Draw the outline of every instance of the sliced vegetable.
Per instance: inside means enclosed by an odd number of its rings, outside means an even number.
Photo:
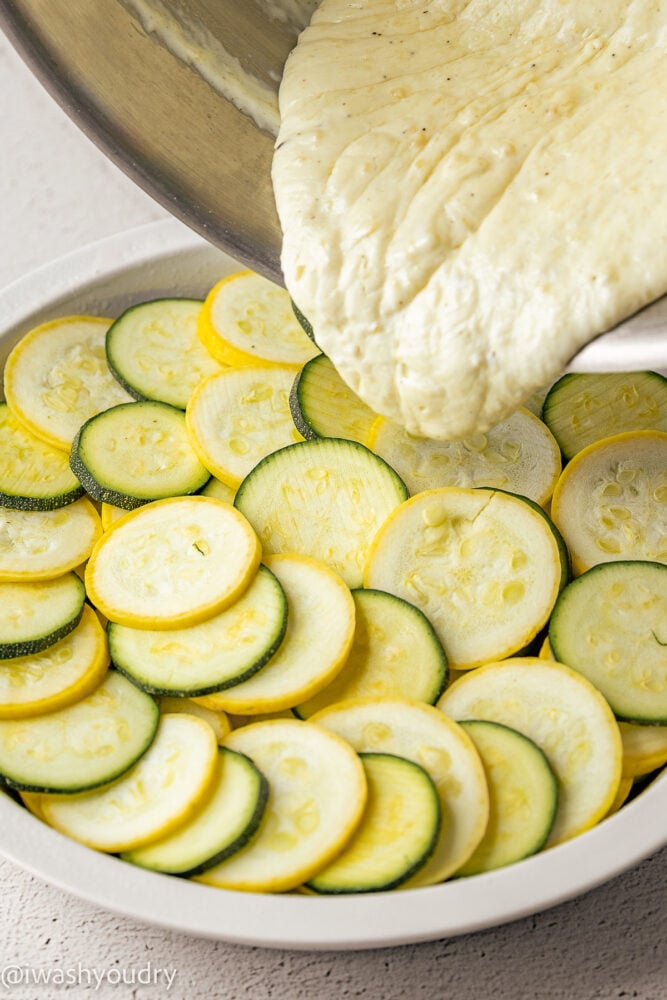
[[[464,864],[480,842],[488,822],[489,800],[486,779],[480,758],[470,737],[458,724],[433,707],[419,702],[393,698],[365,698],[339,703],[317,713],[311,721],[339,735],[359,753],[375,752],[392,754],[412,760],[426,770],[434,782],[438,792],[442,816],[441,830],[432,857],[405,885],[411,887],[434,884],[450,876]]]
[[[355,606],[355,629],[352,647],[344,665],[333,680],[318,694],[295,706],[295,713],[304,719],[331,704],[353,698],[370,696],[407,697],[431,703],[436,701],[444,689],[447,678],[447,662],[442,645],[429,621],[420,610],[402,599],[378,590],[355,589],[352,593]]]
[[[340,577],[325,564],[303,556],[285,554],[267,557],[267,565],[276,576],[287,597],[287,627],[283,641],[268,662],[247,680],[219,691],[215,697],[217,706],[230,713],[251,715],[279,711],[290,707],[321,690],[341,669],[347,658],[354,637],[355,607],[351,593]]]
[[[45,649],[64,637],[75,628],[81,618],[85,597],[85,589],[81,580],[75,573],[71,572],[50,581],[0,583],[0,660],[30,655]]]
[[[457,875],[471,875],[493,870],[514,863],[539,851],[547,841],[555,819],[558,801],[558,787],[555,775],[543,751],[531,740],[514,729],[489,721],[471,720],[460,723],[472,739],[482,759],[489,787],[490,801],[489,823],[481,842],[468,860],[458,871]]]
[[[419,871],[433,852],[439,836],[441,817],[440,803],[434,783],[427,771],[413,761],[384,753],[365,753],[360,755],[368,784],[368,800],[361,824],[346,847],[336,859],[307,882],[308,888],[322,894],[358,893],[389,890],[398,887]]]
[[[647,723],[667,723],[667,565],[651,562],[629,561],[599,564],[572,581],[561,593],[556,603],[549,626],[549,641],[555,659],[573,668],[588,678],[605,697],[618,718]]]
[[[667,764],[667,725],[642,725],[624,722],[619,722],[619,728],[621,733],[623,749],[623,776],[633,779],[648,774],[661,768]]]
[[[235,490],[212,475],[200,492],[203,496],[211,496],[229,503],[233,505],[235,494]]]
[[[620,731],[608,704],[596,688],[581,675],[559,663],[527,657],[511,659],[486,665],[461,677],[447,690],[437,705],[446,715],[459,720],[478,719],[501,723],[524,734],[543,750],[558,780],[559,798],[556,817],[546,845],[553,846],[588,830],[606,815],[616,795],[621,776],[622,749]]]
[[[634,559],[667,562],[667,533],[665,529],[665,504],[667,500],[667,433],[655,431],[636,431],[603,439],[581,450],[565,468],[555,489],[551,509],[553,520],[562,533],[570,551],[574,571],[580,573],[601,562]]]
[[[245,270],[224,278],[212,288],[206,298],[199,320],[199,336],[209,352],[223,364],[244,365],[269,362],[299,367],[318,351],[294,313],[290,297],[284,289],[254,272]]]
[[[503,658],[525,647],[547,622],[561,584],[562,566],[558,544],[545,516],[522,498],[499,491],[446,487],[418,494],[394,510],[376,534],[369,553],[364,580],[365,586],[385,590],[413,603],[425,613],[441,639],[450,665],[457,669],[469,669],[494,658]]]
[[[21,719],[53,712],[75,703],[90,694],[102,682],[109,664],[109,657],[105,634],[96,613],[86,604],[80,612],[80,620],[74,629],[58,641],[41,651],[7,660],[0,660],[0,719]]]
[[[384,461],[356,442],[333,438],[324,438],[303,442],[278,450],[261,461],[243,481],[236,494],[235,505],[248,519],[257,532],[266,553],[295,552],[326,562],[341,575],[350,588],[360,586],[370,544],[384,519],[408,495],[405,486],[397,475]]]
[[[105,784],[124,773],[145,753],[154,738],[159,718],[158,708],[153,699],[115,671],[110,671],[92,693],[70,705],[34,718],[0,721],[0,773],[10,785],[29,791],[62,792],[73,793]]]
[[[371,449],[386,460],[400,475],[411,493],[447,486],[475,487],[479,486],[494,487],[526,496],[541,505],[548,503],[561,470],[560,450],[556,441],[544,423],[526,409],[520,409],[488,432],[458,441],[440,441],[411,435],[405,429],[383,417],[378,417],[372,427],[368,443]]]
[[[25,335],[12,350],[5,365],[4,376],[5,398],[15,416],[34,434],[51,445],[69,452],[73,439],[82,423],[95,414],[118,403],[129,402],[132,398],[120,385],[108,369],[105,352],[105,336],[111,320],[87,316],[68,316],[40,325]]]
[[[228,370],[204,380],[193,394],[186,411],[188,430],[192,444],[204,465],[219,479],[234,489],[260,460],[277,449],[302,439],[294,426],[289,409],[289,392],[293,377],[292,369],[282,366],[264,366]]]
[[[40,802],[40,810],[46,822],[76,840],[101,851],[116,852],[132,850],[165,836],[187,822],[203,805],[214,780],[219,751],[212,730],[203,720],[191,715],[173,714],[161,716],[155,737],[149,749],[129,771],[105,787],[75,795],[43,795]]]
[[[198,320],[203,304],[202,300],[183,298],[162,298],[140,303],[125,310],[107,330],[105,346],[107,361],[111,372],[130,395],[139,400],[147,399],[162,402],[184,410],[193,391],[202,379],[220,370],[220,365],[205,348],[197,334]]]
[[[335,437],[349,439],[368,446],[372,426],[377,416],[346,384],[336,370],[327,356],[320,354],[308,361],[295,378],[290,393],[290,407],[295,426],[305,439],[316,437]]]
[[[283,589],[276,576],[264,566],[260,566],[256,575],[245,591],[230,607],[195,625],[175,630],[136,628],[110,622],[108,629],[111,656],[114,664],[145,690],[158,694],[167,694],[192,697],[218,691],[248,679],[264,666],[281,644],[287,625],[287,603]]]
[[[83,497],[68,506],[50,511],[21,511],[0,507],[0,581],[31,581],[52,579],[61,576],[85,562],[102,533],[101,521],[92,503],[87,498]]]
[[[270,792],[263,821],[250,843],[226,860],[196,877],[198,881],[229,889],[265,892],[287,891],[301,885],[331,861],[347,843],[361,820],[367,796],[367,784],[361,760],[347,743],[321,727],[297,720],[275,720],[255,723],[233,731],[226,742],[228,747],[249,757],[268,780]]]
[[[71,467],[90,495],[96,500],[125,509],[133,509],[149,501],[194,493],[201,489],[210,475],[190,444],[182,411],[166,404],[146,401],[114,406],[91,418],[82,425],[73,442],[70,458]]]
[[[667,378],[655,372],[645,371],[622,373],[568,373],[556,382],[548,392],[542,408],[543,419],[557,440],[565,458],[569,460],[582,449],[604,438],[621,433],[639,430],[654,430],[667,431]]]
[[[243,516],[229,505],[209,497],[193,496],[156,501],[134,510],[118,521],[104,534],[90,556],[85,575],[86,589],[91,600],[110,621],[137,628],[177,629],[204,621],[230,605],[243,593],[256,573],[260,557],[260,546],[255,534]]]
[[[161,715],[181,712],[190,715],[195,715],[210,725],[216,737],[217,743],[221,746],[231,731],[231,724],[225,713],[220,711],[214,711],[203,706],[191,698],[171,696],[158,696],[157,701],[159,709]]]
[[[0,403],[0,450],[3,460],[0,469],[0,505],[21,510],[49,510],[68,505],[84,495],[84,489],[70,468],[67,457],[62,450],[46,443],[37,437],[20,422],[5,403]]]
[[[218,750],[218,763],[213,785],[204,803],[191,819],[167,836],[122,855],[123,859],[148,869],[184,876],[193,876],[224,861],[250,842],[257,829],[264,814],[268,797],[268,782],[249,758],[226,747]]]

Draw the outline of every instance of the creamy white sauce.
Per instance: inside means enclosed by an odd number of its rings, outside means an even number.
[[[490,428],[559,373],[582,344],[667,290],[667,6],[650,0],[506,0],[324,0],[287,62],[280,93],[281,124],[274,162],[274,188],[284,236],[282,264],[288,290],[314,326],[318,342],[354,390],[377,411],[428,437],[454,438]]]

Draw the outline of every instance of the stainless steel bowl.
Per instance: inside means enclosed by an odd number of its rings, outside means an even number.
[[[280,232],[270,182],[270,168],[274,138],[217,91],[195,66],[165,44],[162,36],[141,13],[141,4],[118,0],[4,0],[0,6],[0,25],[38,78],[77,123],[125,172],[167,209],[212,242],[268,276],[280,280],[279,254]],[[172,0],[164,6],[166,15],[189,25],[194,38],[200,27],[202,48],[211,39],[219,39],[231,56],[272,91],[276,93],[284,61],[296,38],[295,26],[270,18],[262,4],[253,0],[231,3],[207,0]]]

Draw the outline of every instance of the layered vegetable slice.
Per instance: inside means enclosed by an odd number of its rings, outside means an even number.
[[[370,545],[381,523],[407,496],[406,487],[398,475],[380,458],[358,443],[336,438],[323,438],[303,442],[281,449],[263,459],[242,482],[235,497],[235,506],[246,516],[257,532],[267,553],[294,552],[310,556],[327,563],[340,574],[350,587],[360,587]]]
[[[22,511],[0,507],[0,581],[27,581],[46,580],[56,578],[81,565],[87,560],[95,544],[103,533],[100,517],[89,499],[83,497],[68,506],[48,511]]]
[[[295,425],[306,440],[315,437],[336,437],[350,439],[365,445],[369,444],[370,433],[377,416],[346,384],[336,370],[329,358],[322,354],[310,359],[295,378],[290,394],[290,408]]]
[[[0,659],[6,659],[34,654],[52,645],[73,630],[81,618],[85,597],[85,589],[81,580],[75,573],[71,572],[50,581],[0,583]]]
[[[395,509],[378,531],[369,553],[364,579],[365,586],[385,590],[413,603],[425,613],[441,639],[450,665],[456,669],[468,669],[495,658],[503,658],[522,649],[535,637],[548,620],[562,582],[563,570],[558,542],[543,512],[539,512],[522,498],[499,491],[446,487],[420,493]]]
[[[73,502],[84,494],[84,489],[72,471],[66,453],[37,437],[18,420],[5,403],[0,403],[0,449],[3,459],[0,469],[0,505],[23,510],[46,510],[55,509]]]

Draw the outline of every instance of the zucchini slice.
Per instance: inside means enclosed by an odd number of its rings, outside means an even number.
[[[32,581],[54,579],[85,563],[102,532],[101,520],[90,500],[83,497],[68,506],[48,511],[22,511],[0,507],[0,581]]]
[[[247,680],[264,666],[281,644],[287,625],[287,603],[283,589],[275,575],[264,566],[260,566],[255,577],[246,590],[230,607],[200,623],[184,628],[171,631],[133,628],[113,622],[109,622],[108,631],[111,657],[114,665],[145,690],[155,694],[193,697],[215,692]]]
[[[265,665],[246,680],[217,692],[216,705],[227,713],[251,715],[278,711],[289,708],[325,687],[341,669],[347,658],[354,637],[355,607],[350,591],[339,576],[324,564],[303,556],[285,554],[267,557],[267,565],[276,576],[287,597],[287,627],[283,641]]]
[[[200,718],[184,714],[161,715],[154,740],[140,759],[124,774],[109,784],[74,796],[42,795],[38,806],[47,823],[76,840],[98,850],[110,852],[130,851],[167,835],[190,819],[204,804],[214,780],[218,756],[217,744],[211,728]]]
[[[310,556],[328,564],[339,573],[351,589],[361,586],[364,567],[372,540],[383,521],[408,496],[405,484],[389,465],[357,442],[335,438],[320,438],[285,447],[264,458],[243,481],[237,491],[234,504],[248,519],[257,532],[266,553],[294,552]]]
[[[341,854],[306,884],[308,888],[320,894],[358,893],[391,890],[401,885],[422,868],[434,850],[440,832],[441,812],[437,790],[428,772],[414,761],[384,753],[360,753],[368,785],[368,800],[361,824]]]
[[[254,577],[262,554],[257,537],[245,518],[230,505],[210,497],[190,496],[156,501],[133,510],[116,522],[102,537],[92,552],[85,571],[86,588],[91,601],[109,620],[131,627],[153,629],[177,629],[202,622],[223,610],[239,598]]]
[[[194,876],[220,863],[250,842],[257,829],[264,814],[268,797],[268,782],[248,757],[224,747],[219,749],[217,766],[213,786],[209,791],[206,802],[185,825],[181,825],[169,835],[147,845],[121,854],[124,860],[148,869],[183,876]]]
[[[193,394],[186,411],[187,425],[191,441],[201,460],[216,477],[235,490],[244,477],[262,458],[281,447],[302,439],[294,426],[289,407],[289,393],[293,378],[293,370],[284,366],[263,366],[230,369],[204,380]]]
[[[62,450],[44,442],[20,423],[5,403],[0,403],[0,451],[4,459],[0,468],[0,506],[26,510],[49,510],[68,505],[84,495],[85,490],[71,470],[66,454]]]
[[[206,297],[199,319],[199,336],[211,355],[225,364],[242,366],[269,363],[299,367],[319,351],[295,315],[290,297],[286,290],[253,271],[245,270],[224,278],[214,286]]]
[[[329,358],[324,355],[318,355],[307,362],[295,378],[290,393],[290,407],[295,426],[305,439],[317,437],[333,437],[349,439],[368,446],[372,426],[378,416],[346,384],[336,370]]]
[[[140,303],[127,309],[112,323],[106,334],[105,348],[108,365],[112,373],[128,393],[136,399],[162,402],[184,410],[193,391],[202,379],[219,371],[221,366],[204,347],[197,333],[198,321],[203,304],[202,300],[186,298],[161,298]]]
[[[626,720],[656,724],[667,724],[667,564],[638,561],[600,563],[573,581],[559,594],[549,625],[549,641],[554,657],[587,677],[603,694],[618,717]]]
[[[293,707],[298,717],[307,718],[316,712],[337,702],[365,696],[394,697],[407,697],[432,704],[440,697],[447,683],[447,662],[443,647],[430,622],[418,608],[395,596],[379,590],[355,589],[352,593],[355,606],[355,627],[353,644],[343,667],[332,681],[320,693]]]
[[[91,418],[82,425],[73,443],[70,458],[71,467],[90,495],[98,501],[130,510],[150,501],[195,493],[205,485],[210,474],[190,444],[183,411],[163,403],[147,401],[114,406]]]
[[[506,657],[526,646],[546,624],[561,586],[563,570],[559,545],[543,511],[537,511],[526,499],[502,491],[445,487],[416,495],[396,509],[382,525],[371,546],[364,579],[365,586],[391,592],[418,606],[431,622],[443,644],[449,664],[456,669],[469,669],[492,659]]]
[[[388,462],[399,474],[412,494],[441,486],[492,487],[528,497],[542,506],[550,499],[561,471],[560,451],[557,442],[545,424],[523,407],[487,432],[457,441],[440,441],[411,435],[405,429],[383,417],[378,417],[371,430],[368,446]]]
[[[565,468],[556,486],[552,500],[551,516],[562,534],[570,551],[574,573],[581,573],[599,563],[617,560],[642,560],[667,562],[667,533],[665,529],[665,503],[667,499],[667,433],[656,431],[635,431],[602,439],[579,452]]]
[[[667,432],[667,379],[657,372],[645,371],[622,373],[567,373],[553,385],[545,398],[542,410],[543,419],[558,442],[564,457],[568,460],[584,448],[604,438],[621,433],[638,430],[658,430]]]
[[[554,823],[558,801],[558,786],[555,774],[542,750],[531,740],[518,731],[494,722],[479,720],[468,720],[460,723],[473,740],[482,760],[489,786],[490,802],[489,824],[482,840],[467,862],[457,871],[457,876],[472,875],[493,870],[514,863],[539,851],[545,845]]]
[[[448,878],[462,866],[478,845],[486,829],[489,812],[489,797],[486,779],[479,755],[471,739],[461,726],[432,706],[419,702],[395,698],[364,698],[338,703],[314,715],[310,721],[339,735],[361,754],[369,752],[387,753],[406,758],[422,766],[433,780],[439,796],[442,818],[440,833],[432,855],[423,867],[403,885],[409,888],[434,884]]]
[[[0,773],[11,786],[30,791],[74,793],[108,783],[125,772],[146,752],[154,737],[159,717],[158,709],[153,699],[115,671],[109,671],[104,679],[93,692],[75,703],[44,715],[29,719],[0,721]]]
[[[524,734],[543,750],[557,778],[559,789],[557,813],[546,846],[553,846],[588,830],[606,815],[616,795],[621,776],[622,750],[620,731],[608,704],[600,692],[584,677],[563,664],[528,657],[511,659],[483,666],[458,678],[439,700],[438,707],[447,715],[456,720],[482,719],[506,725]]]
[[[102,682],[110,662],[105,633],[93,609],[84,604],[77,626],[70,633],[42,651],[0,662],[0,719],[21,719],[53,712],[72,704],[87,696]]]
[[[28,656],[46,649],[73,630],[80,620],[85,600],[85,589],[82,581],[75,573],[71,572],[60,577],[47,581],[0,583],[0,659]]]
[[[367,797],[367,786],[364,769],[358,756],[346,742],[319,726],[293,719],[257,722],[231,732],[226,747],[250,757],[269,783],[269,795],[264,819],[252,840],[230,857],[196,877],[198,881],[228,889],[264,892],[288,891],[301,885],[332,860],[348,842],[361,820]]]
[[[119,403],[129,402],[132,398],[111,374],[106,361],[105,339],[110,320],[98,317],[82,316],[67,316],[40,325],[25,335],[11,351],[4,370],[4,388],[6,400],[16,417],[35,435],[55,447],[69,452],[73,440],[81,425],[93,415]]]

